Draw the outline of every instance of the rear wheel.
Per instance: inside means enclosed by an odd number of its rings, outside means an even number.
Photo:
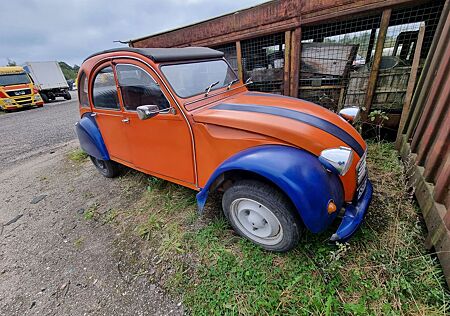
[[[64,99],[67,100],[71,100],[72,97],[71,96],[70,92],[67,90],[66,90],[64,95]]]
[[[224,193],[222,201],[223,210],[225,215],[236,232],[256,244],[267,250],[279,252],[287,251],[293,248],[299,241],[300,231],[301,224],[294,214],[295,210],[291,203],[284,194],[272,186],[262,182],[251,180],[243,180],[237,182]]]
[[[118,175],[120,170],[119,171],[119,166],[116,162],[109,160],[104,160],[98,159],[92,156],[90,156],[90,158],[92,162],[99,172],[104,176],[108,178],[112,178]]]

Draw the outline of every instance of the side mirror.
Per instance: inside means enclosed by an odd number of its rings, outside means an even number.
[[[141,105],[143,106],[139,106],[136,108],[138,116],[140,120],[145,120],[153,117],[157,115],[160,111],[158,106],[156,105]]]
[[[360,108],[358,107],[349,107],[347,108],[343,108],[343,109],[339,111],[339,115],[351,123],[355,122],[358,118],[360,112]]]

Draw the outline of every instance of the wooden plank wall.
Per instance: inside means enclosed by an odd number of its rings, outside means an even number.
[[[449,5],[447,0],[445,5],[438,29],[422,74],[417,86],[404,127],[400,132],[397,144],[402,158],[410,167],[411,172],[410,183],[415,189],[415,195],[423,214],[428,229],[427,246],[434,247],[444,271],[448,284],[450,284],[450,152],[450,44],[450,24]]]

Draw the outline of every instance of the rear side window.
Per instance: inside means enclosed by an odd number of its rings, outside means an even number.
[[[159,86],[147,72],[137,66],[131,65],[116,65],[116,71],[125,109],[131,111],[135,111],[138,106],[145,105],[157,105],[161,111],[162,110],[169,108],[169,103],[162,92]]]
[[[89,107],[88,94],[88,84],[87,77],[84,72],[83,72],[79,78],[79,88],[78,86],[79,94],[79,101],[81,106],[85,107]]]
[[[115,81],[113,72],[112,67],[109,66],[102,69],[95,75],[93,87],[93,104],[95,108],[116,109],[120,109]]]

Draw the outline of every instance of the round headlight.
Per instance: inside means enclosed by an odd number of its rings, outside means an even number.
[[[347,147],[340,147],[338,148],[327,149],[322,151],[319,157],[319,161],[324,165],[324,167],[334,173],[342,176],[346,174],[350,167],[352,162],[353,154],[352,150]]]
[[[356,122],[359,119],[360,109],[359,107],[350,107],[346,108],[341,109],[338,114],[346,120],[352,123]]]

